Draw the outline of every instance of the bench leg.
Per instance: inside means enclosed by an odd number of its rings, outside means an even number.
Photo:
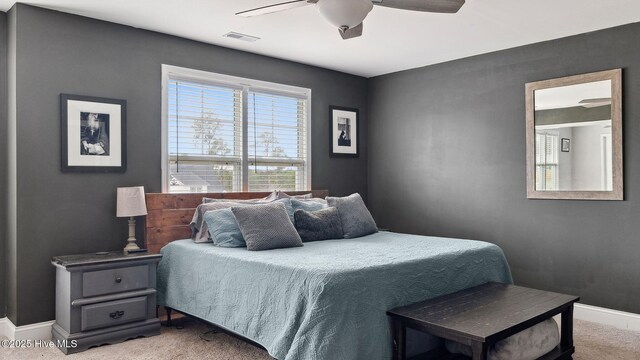
[[[488,358],[488,346],[486,343],[478,342],[474,342],[471,347],[472,347],[473,360],[487,360]]]
[[[406,330],[404,325],[400,319],[393,318],[392,322],[393,332],[392,336],[393,342],[393,360],[406,360],[406,353],[405,355],[406,348]]]
[[[574,347],[573,340],[573,311],[574,307],[573,302],[566,310],[561,313],[561,349],[569,349]]]

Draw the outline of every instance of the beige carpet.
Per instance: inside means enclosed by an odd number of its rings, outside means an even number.
[[[170,328],[162,327],[162,335],[149,338],[141,338],[114,345],[101,346],[81,353],[65,356],[57,348],[21,349],[0,348],[0,359],[30,360],[35,359],[63,359],[67,360],[82,359],[92,360],[115,359],[123,360],[136,359],[207,359],[224,360],[271,359],[266,352],[232,337],[222,334],[215,334],[209,337],[210,341],[201,340],[200,335],[207,331],[207,327],[192,321],[186,320],[183,329]],[[584,321],[576,320],[574,324],[574,340],[576,348],[573,360],[640,360],[640,332],[627,331]]]

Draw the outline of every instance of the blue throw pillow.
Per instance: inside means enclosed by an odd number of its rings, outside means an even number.
[[[280,199],[273,202],[276,203],[283,203],[285,207],[287,213],[292,224],[294,224],[295,220],[294,217],[294,213],[295,211],[292,206],[292,200],[288,198],[284,198],[286,199]]]
[[[207,224],[210,235],[213,241],[214,245],[222,247],[245,247],[246,244],[231,208],[227,208],[217,210],[207,211],[204,216],[204,219]]]
[[[303,210],[309,212],[320,210],[327,207],[326,201],[318,201],[310,199],[306,200],[290,199],[290,200],[294,215],[297,210]]]

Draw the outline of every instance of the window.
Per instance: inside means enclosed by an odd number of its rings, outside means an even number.
[[[310,90],[301,88],[170,66],[163,65],[163,172],[163,192],[220,192],[243,191],[269,191],[273,190],[296,191],[311,189],[309,117]]]
[[[536,190],[548,190],[555,191],[559,190],[558,160],[559,138],[559,134],[556,132],[549,131],[547,132],[536,132]]]

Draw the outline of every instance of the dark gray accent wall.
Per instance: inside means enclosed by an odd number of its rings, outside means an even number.
[[[7,14],[7,87],[7,115],[6,164],[7,169],[6,176],[6,182],[7,188],[6,195],[6,239],[5,250],[6,292],[5,296],[6,300],[6,316],[11,319],[16,319],[17,289],[16,262],[17,262],[16,222],[17,192],[16,169],[16,132],[15,99],[16,94],[15,83],[15,59],[17,34],[16,33],[16,14],[15,9],[11,9]]]
[[[7,58],[7,14],[0,11],[0,319],[6,315],[6,266],[7,258],[6,253],[7,233],[6,229],[7,201],[6,193],[7,185],[7,140],[8,136],[7,117],[7,68],[6,64]]]
[[[161,192],[161,63],[311,88],[312,92],[312,181],[314,189],[328,189],[332,194],[341,195],[357,192],[367,195],[367,140],[363,135],[360,159],[329,159],[329,140],[328,105],[338,105],[360,108],[362,134],[367,134],[367,79],[319,68],[214,46],[167,35],[19,4],[14,9],[17,13],[17,147],[18,212],[17,227],[17,283],[16,314],[11,319],[17,326],[54,319],[54,269],[48,260],[55,255],[122,249],[127,236],[127,221],[115,217],[115,193],[118,186],[144,185],[148,192]],[[59,93],[66,93],[123,99],[127,100],[128,171],[124,174],[69,174],[60,172]]]
[[[640,47],[636,46],[640,32],[640,23],[624,26],[377,77],[369,81],[369,201],[373,214],[380,226],[403,232],[489,241],[501,246],[509,260],[516,284],[579,295],[586,304],[640,313],[640,176]],[[526,195],[525,158],[525,83],[540,80],[603,70],[623,67],[625,201],[527,200]]]

